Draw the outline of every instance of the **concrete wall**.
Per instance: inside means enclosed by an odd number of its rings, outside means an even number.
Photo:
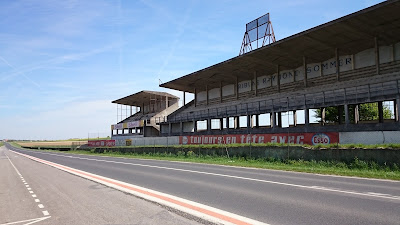
[[[374,49],[372,48],[360,52],[356,54],[355,55],[355,69],[358,69],[364,67],[375,65],[375,56]]]
[[[372,131],[370,132],[340,132],[339,135],[340,144],[381,144],[400,143],[400,131]]]
[[[394,46],[394,59],[396,60],[400,60],[400,41],[398,44],[397,42]]]
[[[126,146],[126,140],[130,140],[133,147],[134,146],[155,145],[166,145],[164,146],[171,145],[178,145],[179,143],[179,137],[175,136],[167,137],[148,137],[128,136],[116,136],[111,138],[116,141],[116,146]]]
[[[215,88],[210,90],[209,91],[209,99],[213,99],[221,97],[220,96],[220,88]]]
[[[190,121],[191,122],[183,122],[183,132],[194,132],[194,122]]]

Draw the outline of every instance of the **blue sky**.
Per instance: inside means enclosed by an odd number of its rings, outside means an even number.
[[[238,55],[246,24],[269,11],[277,40],[340,17],[380,2],[379,0],[331,1],[312,0],[280,1],[207,0],[167,1],[145,0],[96,0],[30,1],[6,0],[0,2],[0,50],[0,138],[17,139],[63,139],[79,137],[87,137],[89,133],[110,134],[110,125],[117,122],[116,107],[111,101],[142,90],[167,91],[182,97],[182,93],[158,87],[159,81],[165,82],[179,77]]]

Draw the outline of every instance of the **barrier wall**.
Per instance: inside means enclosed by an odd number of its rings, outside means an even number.
[[[115,142],[115,146],[132,146],[159,145],[174,145],[197,144],[208,144],[257,143],[281,143],[304,144],[314,145],[321,144],[330,144],[334,143],[345,144],[381,144],[400,143],[400,131],[373,131],[369,132],[338,132],[316,133],[297,133],[265,134],[235,135],[204,135],[182,136],[158,137],[126,136],[113,136],[112,138]]]

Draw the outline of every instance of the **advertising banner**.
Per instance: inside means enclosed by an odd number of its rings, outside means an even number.
[[[113,127],[114,130],[122,130],[123,128],[123,124],[114,124]]]
[[[140,127],[140,121],[131,121],[133,122],[128,122],[127,124],[127,128],[131,128]]]
[[[320,144],[324,144],[339,143],[339,132],[328,132],[326,133],[294,133],[260,134],[243,134],[221,135],[204,135],[182,136],[179,137],[179,144],[187,145],[196,144],[217,144],[250,143],[280,143],[303,144],[316,145]]]
[[[115,145],[115,140],[95,140],[93,141],[88,141],[88,146],[91,147],[114,147]]]

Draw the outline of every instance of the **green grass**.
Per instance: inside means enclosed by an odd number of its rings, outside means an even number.
[[[4,144],[1,140],[0,145],[1,148]]]
[[[319,161],[289,160],[276,160],[272,158],[263,159],[228,158],[225,156],[198,156],[190,150],[185,157],[184,152],[178,152],[177,155],[165,153],[160,153],[138,154],[132,153],[126,154],[115,152],[96,153],[92,151],[75,150],[66,152],[65,154],[72,154],[95,155],[130,158],[149,159],[160,160],[177,161],[232,166],[258,168],[300,172],[348,176],[383,179],[400,180],[400,169],[398,165],[386,166],[379,165],[373,162],[367,162],[356,159],[352,162],[348,164],[342,162],[328,161]],[[47,150],[50,152],[54,152],[54,150]]]

